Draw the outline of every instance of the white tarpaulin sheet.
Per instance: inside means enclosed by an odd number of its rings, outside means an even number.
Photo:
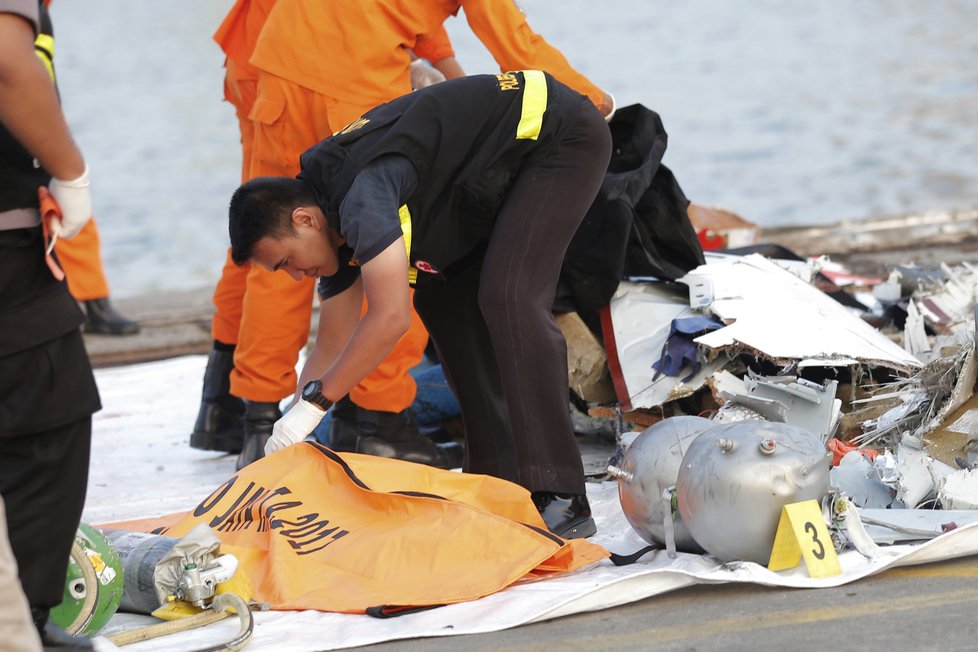
[[[255,632],[247,649],[258,652],[338,649],[403,638],[480,633],[509,628],[536,621],[624,604],[698,583],[746,582],[781,587],[826,587],[844,584],[895,566],[925,563],[978,554],[978,522],[960,527],[925,544],[887,547],[887,555],[870,560],[855,552],[842,553],[840,560],[844,573],[836,578],[810,579],[803,567],[777,574],[751,562],[723,568],[706,556],[682,554],[672,560],[663,552],[650,553],[637,564],[619,568],[607,561],[567,576],[518,585],[482,599],[385,620],[364,616],[312,612],[268,612],[256,614]],[[91,472],[84,519],[96,523],[161,515],[191,508],[234,471],[234,457],[192,450],[187,443],[197,409],[205,357],[195,356],[154,363],[97,371],[104,409],[95,416]],[[617,553],[631,553],[645,545],[631,530],[619,508],[615,483],[589,484],[589,496],[598,526],[598,535],[592,540]],[[203,629],[125,647],[134,651],[189,649],[230,639],[239,625],[234,618]],[[149,618],[117,614],[103,634],[148,622]]]

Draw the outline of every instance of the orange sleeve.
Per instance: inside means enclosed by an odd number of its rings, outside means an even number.
[[[276,0],[236,0],[213,37],[221,47],[227,57],[235,63],[239,70],[257,79],[258,70],[248,63],[268,14]]]
[[[490,52],[502,71],[525,69],[539,69],[548,72],[560,81],[586,96],[597,106],[601,105],[604,95],[603,91],[572,67],[562,53],[548,43],[531,29],[522,13],[511,0],[463,0],[461,4],[470,28]]]
[[[455,53],[447,33],[443,24],[431,33],[418,36],[413,50],[416,56],[427,60],[433,64],[447,57],[453,57]]]

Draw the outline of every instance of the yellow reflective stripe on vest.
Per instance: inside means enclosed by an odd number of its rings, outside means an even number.
[[[525,81],[520,122],[517,127],[516,139],[527,139],[536,140],[541,132],[543,116],[547,106],[547,87],[544,72],[536,70],[523,71]]]
[[[417,278],[417,269],[410,265],[412,233],[412,226],[410,212],[407,205],[402,205],[399,209],[399,218],[408,260],[409,262],[408,279],[410,284],[415,285]]]
[[[54,46],[55,44],[53,36],[46,34],[39,34],[35,40],[35,52],[46,68],[52,80],[56,79],[53,66]]]

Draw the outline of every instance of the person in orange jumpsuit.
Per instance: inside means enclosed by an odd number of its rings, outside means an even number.
[[[295,176],[301,152],[348,124],[373,107],[410,91],[413,54],[429,61],[449,77],[462,76],[443,25],[445,20],[463,7],[470,26],[504,70],[528,67],[543,69],[591,99],[607,115],[613,111],[613,99],[570,66],[561,53],[532,31],[521,12],[508,0],[423,1],[395,0],[345,0],[326,3],[310,0],[279,0],[268,14],[249,62],[258,72],[257,97],[249,115],[255,128],[250,176]],[[278,401],[304,384],[295,380],[294,367],[299,349],[307,340],[313,277],[295,285],[287,277],[250,269],[241,323],[230,381],[230,394],[246,397],[253,419],[245,418],[246,444],[259,456],[278,416]],[[406,412],[417,392],[408,370],[420,361],[428,337],[415,313],[411,328],[376,372],[356,386],[334,409],[329,443],[338,450],[350,450],[446,466],[446,454],[420,435]]]
[[[230,375],[234,367],[234,357],[242,322],[242,315],[249,275],[253,270],[248,266],[237,266],[232,263],[229,253],[213,296],[216,309],[211,328],[213,343],[204,377],[201,406],[190,440],[190,446],[201,449],[237,453],[241,451],[244,438],[244,399],[230,393]],[[254,130],[248,116],[255,102],[258,72],[248,61],[268,13],[277,0],[237,0],[213,36],[226,55],[225,66],[224,97],[234,107],[241,137],[242,153],[242,182],[249,179],[252,143]]]

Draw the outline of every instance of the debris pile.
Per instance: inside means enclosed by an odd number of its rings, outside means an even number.
[[[978,510],[978,362],[975,329],[978,270],[969,265],[932,267],[896,266],[879,278],[857,275],[823,257],[805,260],[791,255],[773,259],[755,252],[736,255],[707,252],[706,262],[673,283],[641,278],[622,283],[602,318],[604,342],[619,415],[632,424],[647,426],[677,417],[704,416],[714,423],[701,437],[715,438],[722,425],[761,420],[783,430],[801,429],[820,440],[832,465],[823,510],[837,544],[850,543],[865,553],[878,543],[933,538],[955,523],[978,519],[978,511],[963,517],[958,510]],[[644,490],[655,498],[655,517],[672,500],[674,525],[681,525],[682,500],[658,472],[655,486]],[[623,444],[610,463],[609,472],[623,488],[634,475]],[[692,444],[674,436],[666,444],[642,445],[647,450],[678,446],[670,455],[681,458]],[[591,415],[610,416],[609,407],[592,406]],[[903,518],[881,517],[880,513],[905,511]],[[863,537],[848,534],[848,527],[870,533]],[[622,488],[622,505],[626,508],[628,490]]]

